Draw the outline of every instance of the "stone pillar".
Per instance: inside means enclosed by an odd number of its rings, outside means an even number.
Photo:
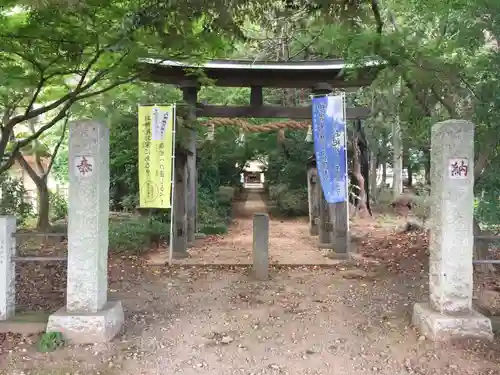
[[[317,180],[318,194],[318,207],[319,213],[318,217],[319,245],[320,248],[332,248],[333,244],[332,243],[332,233],[333,227],[331,219],[330,214],[329,206],[325,199],[321,185],[321,181],[319,177]],[[313,95],[326,95],[330,94],[333,90],[332,85],[325,83],[320,83],[315,85],[312,89]]]
[[[319,235],[318,239],[319,243],[319,248],[326,249],[333,249],[333,224],[331,219],[330,210],[330,206],[326,201],[321,185],[320,179],[319,178],[317,183],[319,200],[318,205],[318,225]]]
[[[121,301],[107,301],[108,287],[108,231],[109,209],[109,129],[103,124],[93,121],[79,121],[71,124],[69,134],[69,191],[68,214],[68,241],[67,296],[66,307],[51,315],[47,327],[47,332],[61,332],[67,340],[77,343],[92,343],[109,341],[120,331],[124,318]]]
[[[333,227],[332,240],[334,252],[329,253],[329,258],[346,259],[350,257],[350,236],[349,225],[348,208],[349,202],[342,202],[340,203],[330,204],[330,216],[332,217]]]
[[[15,264],[12,259],[16,252],[16,240],[14,236],[16,229],[16,218],[12,216],[0,216],[0,321],[9,319],[13,317],[15,313]]]
[[[328,258],[339,259],[349,259],[350,255],[350,242],[349,219],[349,193],[347,193],[347,202],[342,202],[329,205],[330,211],[330,215],[332,218],[333,228],[332,235],[333,251],[328,254]],[[347,142],[346,144],[345,151],[347,160]],[[350,179],[347,175],[345,179]]]
[[[316,167],[310,166],[307,171],[308,194],[309,216],[309,227],[310,235],[315,236],[319,234],[318,222],[319,212],[319,206],[318,191],[316,186],[318,183],[318,178],[317,171]]]
[[[187,146],[189,153],[187,161],[187,184],[188,188],[187,207],[187,233],[186,233],[188,244],[193,244],[197,228],[197,188],[196,147],[196,130],[189,130],[189,136]],[[197,95],[199,84],[192,82],[185,82],[182,86],[184,100],[188,105],[188,112],[186,118],[189,123],[196,121],[196,113]]]
[[[474,123],[462,120],[449,120],[433,125],[431,138],[431,225],[429,279],[430,303],[419,303],[414,306],[413,323],[425,335],[434,340],[444,340],[463,337],[492,338],[492,328],[490,320],[472,309],[473,277],[473,238],[474,162]]]
[[[269,258],[269,216],[264,213],[258,213],[253,215],[253,272],[256,279],[259,280],[264,281],[268,279]]]
[[[188,244],[187,239],[187,217],[188,195],[187,158],[185,154],[177,151],[175,159],[175,174],[174,203],[173,207],[174,211],[174,230],[173,245],[172,247],[174,259],[181,259],[189,256],[187,249]]]

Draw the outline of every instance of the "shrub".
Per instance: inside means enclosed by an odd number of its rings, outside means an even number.
[[[227,225],[231,219],[233,198],[235,197],[236,189],[232,187],[221,186],[215,194],[209,192],[209,191],[201,189],[199,190],[198,207],[198,219],[200,231],[206,234],[218,234],[227,232]],[[202,228],[210,228],[218,228],[216,229],[207,229],[210,233],[202,230]]]
[[[201,233],[208,234],[206,235],[215,234],[222,234],[227,233],[228,227],[224,224],[213,224],[209,225],[206,225],[200,226],[199,231]]]
[[[18,179],[10,177],[9,175],[4,173],[4,174],[0,176],[0,215],[11,215],[16,217],[18,225],[20,226],[24,225],[29,218],[34,217],[34,212],[32,204],[24,199],[27,193],[22,182]]]
[[[419,183],[414,186],[415,192],[417,196],[426,196],[430,195],[430,193],[431,185]]]
[[[275,204],[273,204],[276,214],[289,217],[304,216],[308,216],[308,200],[307,191],[305,188],[299,189],[288,189],[287,185],[281,184],[269,187],[269,194],[270,200]]]
[[[169,241],[170,224],[156,220],[157,219],[146,217],[130,216],[128,217],[121,217],[118,219],[110,219],[109,224],[109,247],[112,252],[118,252],[131,251],[140,252],[150,248],[152,241]]]
[[[426,195],[421,196],[418,195],[414,197],[414,205],[412,209],[412,211],[418,219],[420,219],[424,225],[425,226],[427,220],[429,219],[430,215],[430,206],[431,208],[430,196]]]
[[[393,194],[391,189],[385,188],[381,188],[376,199],[377,204],[384,207],[388,207],[393,201]]]
[[[64,196],[57,192],[49,192],[50,206],[50,217],[51,221],[54,221],[66,218],[68,211],[68,202]]]

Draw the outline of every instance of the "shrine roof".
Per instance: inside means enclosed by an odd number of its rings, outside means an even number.
[[[249,87],[253,86],[283,88],[310,88],[318,83],[328,83],[335,88],[350,87],[360,87],[370,85],[383,65],[376,60],[366,60],[362,67],[346,63],[343,59],[336,59],[316,61],[290,61],[286,62],[270,61],[230,60],[212,60],[199,64],[171,60],[151,59],[139,59],[139,66],[144,70],[140,78],[144,81],[161,82],[169,84],[181,85],[198,81],[193,71],[201,70],[207,78],[214,80],[215,86],[230,87]]]

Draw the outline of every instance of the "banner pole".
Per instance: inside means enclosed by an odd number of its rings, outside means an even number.
[[[349,213],[350,208],[349,199],[349,189],[348,166],[348,154],[347,150],[348,146],[347,135],[347,129],[346,106],[346,97],[345,92],[342,92],[343,115],[344,119],[344,141],[345,163],[345,179],[346,199],[346,203],[347,207],[346,211],[347,219],[347,232],[349,233],[350,228]]]
[[[173,111],[172,128],[172,140],[173,144],[172,147],[171,170],[171,198],[170,200],[171,204],[170,223],[169,246],[169,258],[168,263],[170,267],[172,265],[173,255],[174,230],[174,211],[175,173],[176,135],[176,105],[174,103],[172,113]]]

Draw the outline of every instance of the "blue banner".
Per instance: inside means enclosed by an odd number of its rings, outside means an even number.
[[[328,203],[338,203],[347,201],[347,191],[346,150],[346,122],[344,116],[344,102],[343,94],[339,96],[334,96],[314,97],[312,100],[312,125],[317,168],[323,192]]]

